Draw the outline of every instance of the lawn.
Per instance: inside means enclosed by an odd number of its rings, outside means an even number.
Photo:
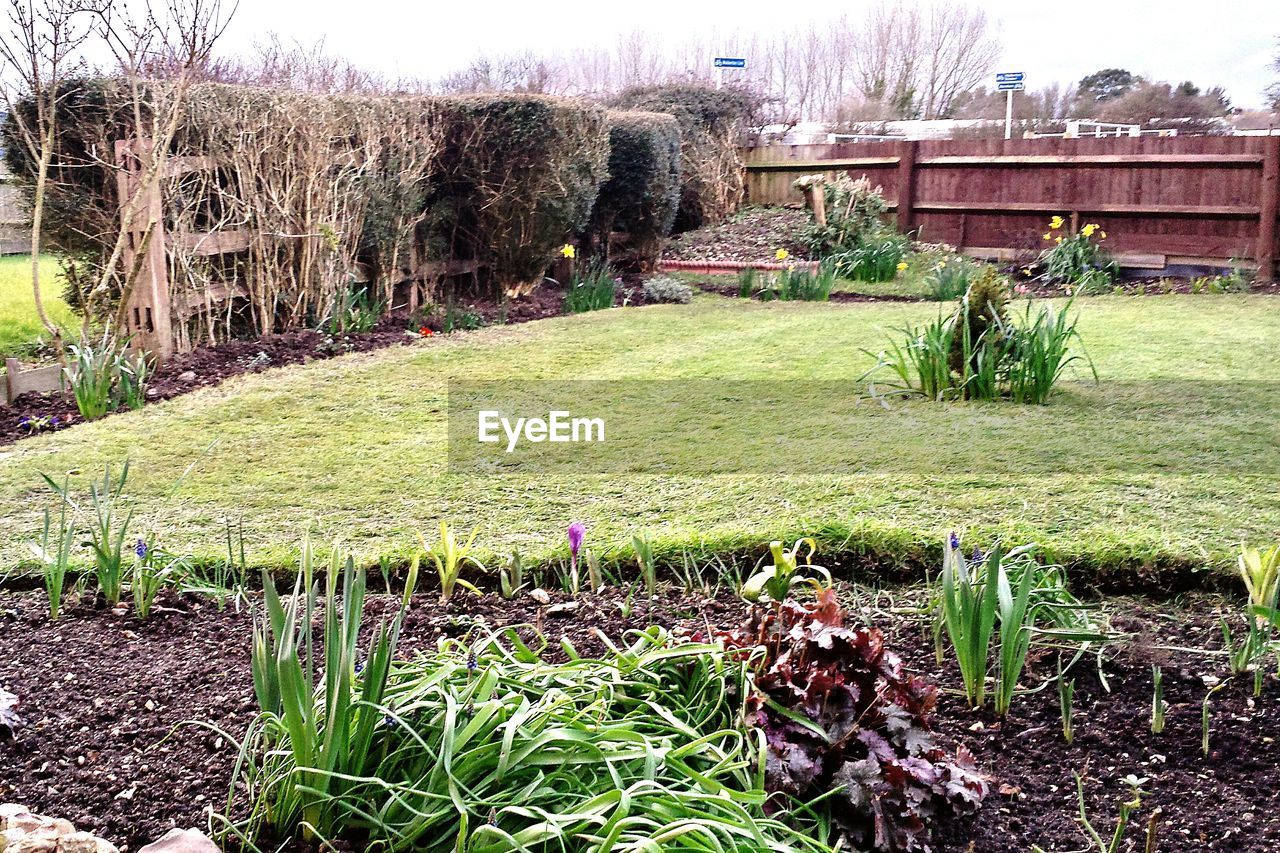
[[[0,356],[25,356],[31,353],[38,338],[48,339],[48,334],[37,316],[31,282],[30,255],[0,256]],[[64,328],[70,328],[76,321],[75,315],[61,297],[62,282],[56,260],[46,256],[41,259],[42,292],[46,309],[54,322]]]
[[[0,452],[0,500],[11,512],[0,532],[1,566],[11,570],[23,558],[47,497],[38,473],[74,471],[83,483],[107,462],[132,458],[138,531],[155,532],[168,548],[213,555],[222,543],[225,520],[243,518],[251,563],[284,567],[305,530],[349,544],[364,558],[406,554],[442,515],[465,527],[478,524],[483,548],[501,553],[517,546],[535,560],[563,553],[563,529],[570,520],[585,519],[597,549],[622,545],[634,530],[650,530],[669,548],[741,550],[774,536],[819,531],[853,563],[912,561],[955,528],[974,541],[1037,541],[1076,568],[1131,579],[1148,570],[1222,570],[1239,541],[1271,542],[1280,528],[1280,434],[1274,343],[1280,336],[1280,316],[1267,296],[1102,297],[1080,302],[1081,328],[1101,382],[1078,371],[1049,406],[868,401],[860,381],[891,327],[932,317],[939,306],[915,303],[822,304],[700,299],[690,305],[615,310],[470,333],[256,375],[127,414],[19,443]],[[778,446],[776,466],[726,475],[594,471],[462,476],[445,466],[447,379],[770,379],[797,387],[796,418],[804,419],[811,389],[847,388],[847,401],[824,400],[817,424],[832,434]],[[773,435],[779,424],[760,421],[745,431]],[[663,418],[653,417],[653,436],[661,435]]]

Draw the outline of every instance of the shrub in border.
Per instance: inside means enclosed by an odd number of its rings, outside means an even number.
[[[608,115],[610,148],[608,166],[609,176],[600,189],[590,223],[591,237],[607,250],[609,234],[615,229],[628,233],[634,261],[643,269],[649,269],[660,253],[663,241],[673,226],[680,199],[681,165],[680,161],[681,139],[680,124],[670,114],[636,111],[610,111]]]
[[[760,98],[742,89],[717,89],[700,85],[673,84],[633,88],[620,93],[610,104],[616,108],[662,112],[674,115],[681,127],[681,199],[674,226],[678,232],[720,222],[737,208],[743,198],[745,186],[742,164],[737,152],[741,130],[749,123],[758,110]]]
[[[585,228],[607,169],[608,139],[605,110],[583,102],[542,96],[503,94],[439,98],[444,132],[441,179],[431,203],[438,215],[433,218],[454,257],[471,257],[488,264],[493,283],[511,293],[523,292],[538,284],[568,236]]]

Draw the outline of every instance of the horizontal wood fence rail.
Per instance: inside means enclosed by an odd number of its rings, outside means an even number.
[[[1254,266],[1263,280],[1274,278],[1280,246],[1280,136],[1266,137],[1197,137],[1118,139],[961,140],[847,143],[743,149],[749,203],[801,205],[804,195],[792,185],[796,178],[813,173],[864,175],[881,188],[901,227],[927,241],[948,243],[977,256],[1029,259],[1042,250],[1048,218],[1062,214],[1074,228],[1097,221],[1108,234],[1107,246],[1127,267],[1162,268],[1172,264]]]

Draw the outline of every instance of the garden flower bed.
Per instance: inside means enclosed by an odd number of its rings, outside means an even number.
[[[1280,844],[1280,823],[1275,816],[1280,773],[1273,756],[1280,727],[1280,683],[1268,674],[1261,697],[1252,698],[1250,678],[1232,679],[1209,702],[1209,752],[1202,752],[1202,711],[1208,683],[1225,676],[1217,621],[1220,608],[1237,609],[1236,603],[1198,595],[1176,604],[1139,600],[1103,602],[1112,630],[1125,636],[1107,649],[1100,681],[1096,660],[1086,657],[1068,672],[1075,680],[1073,743],[1063,743],[1060,701],[1052,686],[1016,699],[1007,721],[966,708],[951,655],[937,665],[919,590],[878,591],[841,586],[841,595],[854,617],[884,630],[889,648],[903,656],[908,670],[943,685],[934,722],[940,741],[966,746],[989,779],[990,794],[972,817],[940,817],[932,828],[936,850],[1086,849],[1073,773],[1082,775],[1085,813],[1103,836],[1109,839],[1119,804],[1131,796],[1124,777],[1141,778],[1141,805],[1130,822],[1124,842],[1141,850],[1149,824],[1155,827],[1157,849],[1263,851]],[[0,597],[0,654],[7,663],[0,677],[19,697],[24,726],[1,746],[16,772],[5,774],[0,797],[69,818],[82,828],[133,848],[177,825],[205,827],[207,810],[223,811],[236,759],[235,745],[200,722],[239,738],[256,712],[250,668],[250,617],[232,606],[221,613],[204,597],[165,595],[147,621],[97,605],[89,598],[71,606],[58,623],[48,623],[42,594],[7,592]],[[618,640],[626,629],[656,624],[688,632],[741,623],[750,610],[727,586],[712,594],[664,584],[656,601],[615,588],[574,597],[552,591],[545,605],[525,595],[513,600],[459,593],[443,608],[431,593],[416,596],[402,629],[400,657],[434,647],[442,637],[466,638],[505,625],[539,625],[554,651],[565,638],[583,656],[606,650],[597,629]],[[1168,712],[1163,734],[1151,731],[1152,665],[1161,666]],[[1055,675],[1056,655],[1034,651],[1023,684],[1030,688]],[[371,594],[370,617],[396,610],[397,598]]]

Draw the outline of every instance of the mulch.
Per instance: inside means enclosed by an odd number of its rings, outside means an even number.
[[[807,210],[777,207],[748,207],[734,214],[726,221],[720,224],[674,235],[668,241],[663,251],[663,260],[688,261],[731,261],[758,264],[775,263],[777,249],[785,249],[796,259],[807,258],[807,250],[800,244],[798,236],[810,222]]]
[[[1243,678],[1212,697],[1210,753],[1201,754],[1201,708],[1208,674],[1223,675],[1223,661],[1182,649],[1218,649],[1217,598],[1192,597],[1174,606],[1139,600],[1111,601],[1112,628],[1126,636],[1108,649],[1101,681],[1094,656],[1074,666],[1076,740],[1064,744],[1055,688],[1016,698],[1011,717],[1004,722],[964,707],[952,660],[939,669],[925,622],[915,614],[916,593],[899,593],[888,608],[883,595],[854,601],[855,611],[884,630],[909,667],[944,687],[934,724],[946,740],[967,744],[991,779],[992,792],[976,816],[942,821],[935,829],[935,849],[944,851],[1081,850],[1089,846],[1079,826],[1073,770],[1085,778],[1085,806],[1098,831],[1109,839],[1128,773],[1144,778],[1145,796],[1120,849],[1142,850],[1148,822],[1155,815],[1156,849],[1163,851],[1270,851],[1280,847],[1280,683],[1269,675],[1262,698],[1255,700]],[[26,724],[11,741],[0,741],[0,800],[21,802],[135,849],[174,826],[205,826],[205,811],[225,803],[238,738],[255,712],[249,668],[250,617],[192,597],[167,596],[148,622],[86,602],[72,607],[56,625],[45,621],[41,593],[0,592],[0,686],[18,695]],[[565,637],[584,655],[603,651],[596,628],[610,636],[655,623],[678,629],[732,624],[746,617],[746,606],[726,592],[711,598],[670,588],[653,603],[637,595],[630,619],[621,616],[619,589],[579,598],[577,610],[555,617],[531,600],[462,594],[442,608],[430,594],[416,597],[403,631],[403,650],[432,647],[440,637],[520,623],[539,625],[554,650]],[[1152,664],[1162,665],[1169,708],[1166,732],[1154,736],[1149,729]],[[1030,661],[1026,685],[1056,672],[1056,658],[1040,653]],[[395,606],[386,596],[370,596],[370,614]],[[227,738],[190,722],[201,721],[226,731]],[[567,600],[552,592],[552,604]]]

